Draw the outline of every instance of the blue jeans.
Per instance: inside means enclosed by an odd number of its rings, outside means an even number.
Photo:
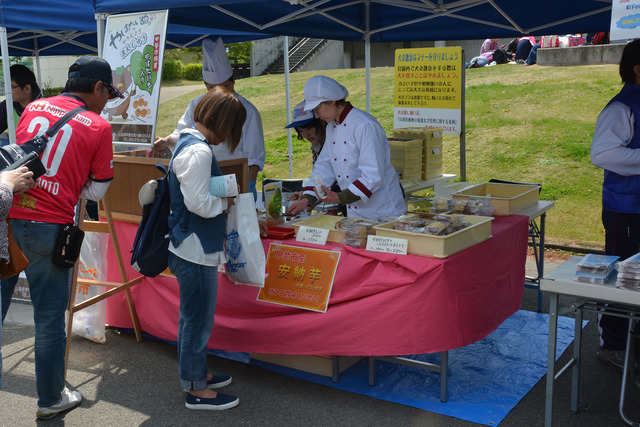
[[[525,62],[528,65],[532,65],[536,64],[537,60],[537,51],[540,47],[540,43],[537,43],[533,45]]]
[[[59,401],[65,384],[64,378],[66,341],[65,322],[65,311],[68,307],[69,301],[72,269],[59,268],[51,262],[57,233],[61,225],[24,220],[11,220],[12,234],[17,243],[29,261],[29,265],[25,271],[29,286],[34,315],[35,331],[35,341],[34,345],[36,382],[39,406],[44,407],[53,405]],[[2,289],[2,319],[6,316],[12,294],[19,277],[17,276],[0,281]]]
[[[214,322],[214,316],[216,305],[218,276],[216,267],[200,265],[185,260],[170,252],[168,262],[169,268],[178,280],[180,292],[180,303],[177,342],[181,388],[186,391],[206,389],[208,368],[207,361],[207,343],[211,334]]]

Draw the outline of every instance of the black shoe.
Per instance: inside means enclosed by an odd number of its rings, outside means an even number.
[[[624,365],[625,355],[625,351],[622,350],[618,351],[600,348],[596,353],[596,357],[598,360],[608,364],[617,370],[622,372]]]
[[[218,393],[216,398],[213,399],[209,398],[202,398],[194,396],[191,394],[187,394],[185,406],[189,409],[198,410],[224,410],[232,408],[239,404],[239,398],[235,396]]]
[[[227,385],[231,384],[233,378],[229,375],[224,374],[222,375],[213,375],[211,379],[207,381],[207,387],[211,389],[216,389],[227,386]]]

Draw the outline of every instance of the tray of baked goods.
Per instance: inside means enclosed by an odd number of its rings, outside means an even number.
[[[475,215],[443,214],[418,213],[404,216],[392,221],[374,226],[375,234],[381,236],[405,239],[409,242],[407,250],[409,254],[426,256],[438,258],[444,258],[468,248],[491,237],[491,221],[495,218]]]
[[[292,220],[290,224],[296,231],[296,237],[300,226],[305,226],[317,228],[323,228],[329,230],[327,241],[345,244],[353,247],[362,248],[366,247],[367,236],[375,233],[374,226],[382,223],[378,220],[361,219],[322,214],[317,214],[296,220]]]

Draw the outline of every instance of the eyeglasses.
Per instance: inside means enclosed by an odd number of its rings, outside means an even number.
[[[124,97],[111,83],[104,81],[102,81],[105,88],[106,87],[107,88],[109,95],[109,99],[121,98],[125,98]]]
[[[11,85],[11,89],[14,90],[12,89],[17,89],[21,87],[18,85]]]

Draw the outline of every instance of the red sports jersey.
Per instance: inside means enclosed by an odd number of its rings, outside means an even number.
[[[72,118],[50,139],[45,150],[39,155],[48,172],[37,180],[36,187],[25,193],[15,196],[9,216],[16,219],[23,219],[62,224],[72,223],[75,211],[83,187],[91,175],[95,181],[107,182],[113,180],[113,159],[111,126],[102,117],[90,111],[83,111]],[[86,104],[77,97],[66,95],[37,100],[28,105],[21,117],[16,131],[17,143],[19,145],[36,136],[41,135],[67,112]]]

